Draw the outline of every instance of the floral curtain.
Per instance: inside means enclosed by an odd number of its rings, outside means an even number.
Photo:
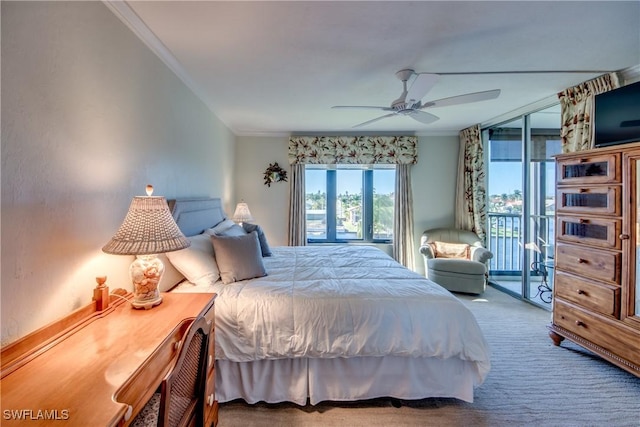
[[[486,232],[485,228],[486,220],[486,176],[480,126],[476,125],[459,132],[460,144],[456,196],[455,219],[455,227],[475,232],[481,240],[485,240]]]
[[[300,137],[291,137],[289,141],[289,151],[288,155],[290,164],[300,163],[306,164],[417,164],[417,137],[411,136],[322,136],[318,137],[302,136]]]
[[[591,123],[595,95],[614,89],[619,87],[618,77],[616,73],[609,73],[591,80],[587,81],[558,93],[561,107],[561,118],[562,122],[561,135],[562,152],[566,153],[586,150],[592,148],[594,143],[593,130]]]
[[[393,257],[401,264],[412,270],[415,262],[414,251],[413,222],[413,207],[411,183],[410,165],[404,164],[396,165],[395,192],[396,196],[394,206],[394,221],[393,228],[394,232],[393,247]]]

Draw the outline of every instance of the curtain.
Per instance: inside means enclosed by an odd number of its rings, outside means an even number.
[[[596,95],[619,87],[618,77],[616,73],[609,73],[567,89],[562,92],[558,93],[561,107],[561,136],[562,152],[566,153],[586,150],[592,148],[594,143],[593,127],[591,125],[591,119],[593,116],[594,97]]]
[[[289,231],[288,242],[289,246],[305,246],[307,241],[306,236],[305,196],[305,169],[304,164],[292,164],[291,169],[289,209]]]
[[[396,196],[394,206],[394,222],[393,231],[394,235],[393,244],[393,256],[399,263],[414,271],[414,250],[413,227],[413,207],[410,170],[410,165],[403,164],[396,166],[395,191]]]
[[[486,191],[484,159],[480,126],[476,125],[459,132],[460,144],[456,193],[455,220],[455,227],[475,232],[481,240],[485,240],[486,233],[485,229],[486,219]]]
[[[290,163],[319,164],[417,164],[417,137],[409,136],[328,136],[318,137],[303,136],[290,138],[288,155]]]

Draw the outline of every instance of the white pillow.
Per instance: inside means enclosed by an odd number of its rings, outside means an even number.
[[[214,283],[219,280],[220,276],[219,270],[214,255],[213,246],[209,235],[205,234],[201,234],[187,238],[191,241],[191,246],[181,250],[166,253],[167,257],[174,266],[179,271],[186,277],[188,281],[198,285],[206,286]]]
[[[209,235],[224,236],[241,236],[247,234],[247,233],[242,227],[238,225],[233,221],[229,219],[225,219],[214,227],[206,230],[205,229],[205,233]]]

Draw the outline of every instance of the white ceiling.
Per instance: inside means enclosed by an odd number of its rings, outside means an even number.
[[[273,135],[322,132],[383,132],[427,134],[449,134],[477,123],[491,123],[527,106],[549,104],[557,92],[608,71],[620,70],[640,64],[640,1],[470,1],[419,1],[415,2],[393,1],[256,1],[126,1],[107,1],[107,5],[141,37],[194,91],[236,135]],[[402,93],[402,84],[394,74],[405,67],[423,73],[498,71],[596,71],[589,73],[520,74],[442,76],[422,100],[427,101],[479,91],[501,89],[498,99],[465,105],[428,109],[441,119],[427,126],[407,117],[396,116],[356,129],[351,126],[385,114],[374,110],[334,110],[332,105],[365,105],[388,106]]]

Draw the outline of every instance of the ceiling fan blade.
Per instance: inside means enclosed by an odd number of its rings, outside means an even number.
[[[611,72],[611,70],[532,70],[528,71],[522,70],[517,71],[482,71],[460,72],[439,72],[438,75],[443,76],[476,75],[485,75],[530,74],[602,74]]]
[[[492,90],[472,93],[437,100],[428,102],[424,104],[421,108],[433,108],[440,107],[470,103],[494,99],[498,97],[500,93],[499,89]]]
[[[426,124],[430,124],[440,119],[436,116],[432,114],[422,111],[418,110],[414,110],[410,115],[410,117],[420,122]]]
[[[392,113],[390,114],[384,115],[373,119],[353,126],[353,128],[361,127],[375,122],[381,120],[385,118],[394,116],[395,114],[396,113]]]
[[[374,106],[333,106],[330,108],[335,109],[373,109],[387,111],[393,111],[393,109],[388,107]]]
[[[417,74],[415,79],[408,90],[405,99],[406,104],[410,106],[419,102],[427,93],[437,82],[439,78],[438,74],[421,73]]]

